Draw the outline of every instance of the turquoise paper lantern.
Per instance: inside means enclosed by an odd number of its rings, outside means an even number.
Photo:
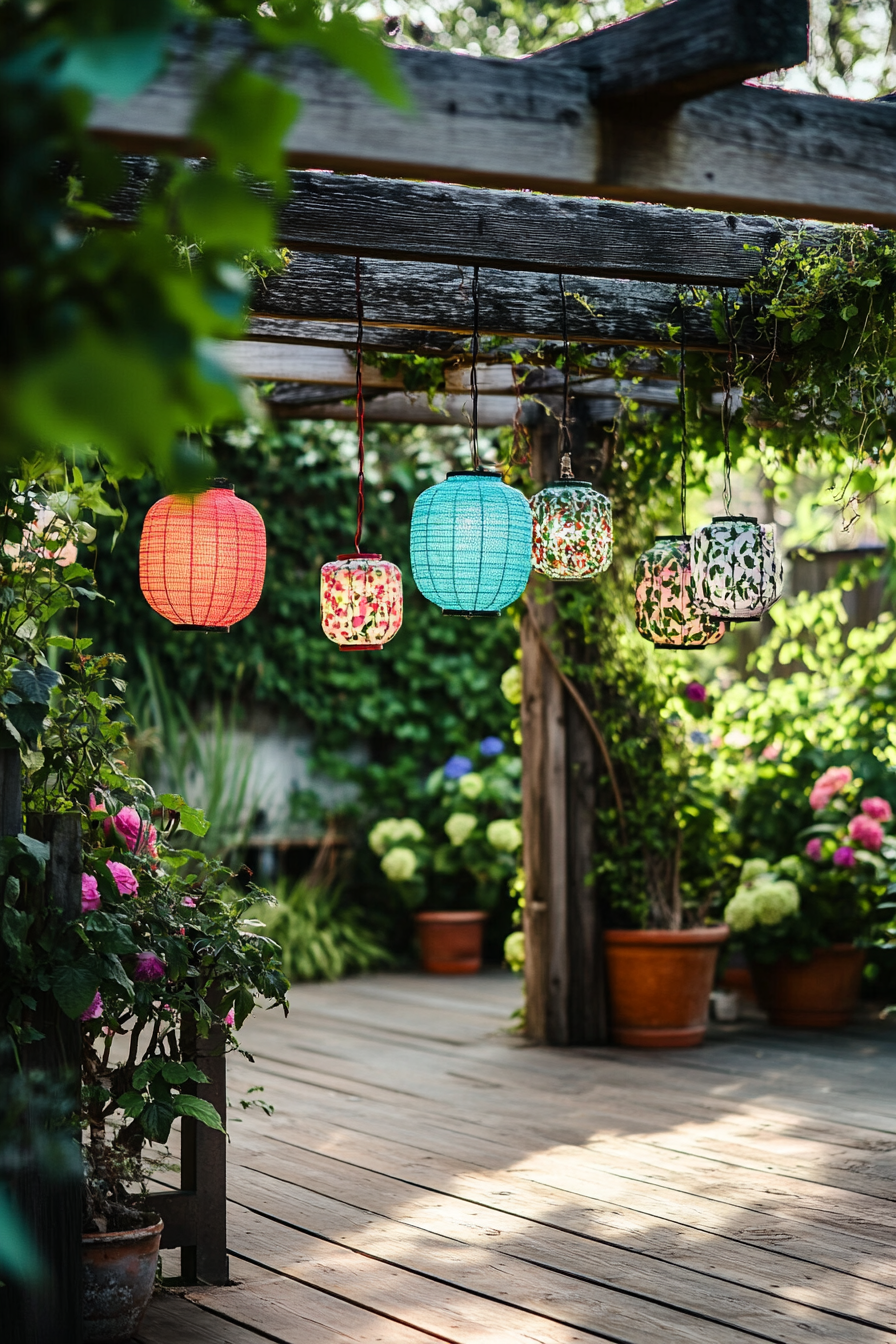
[[[520,492],[505,485],[499,473],[480,471],[451,473],[445,481],[424,491],[415,502],[411,523],[410,548],[413,577],[421,593],[448,614],[471,616],[496,615],[522,595],[530,575],[532,546],[532,516],[528,502]]]

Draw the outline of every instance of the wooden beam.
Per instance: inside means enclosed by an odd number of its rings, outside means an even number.
[[[278,239],[283,245],[300,250],[393,259],[607,277],[739,286],[757,273],[767,253],[783,235],[779,220],[682,211],[652,206],[620,204],[599,199],[476,189],[439,184],[296,172],[292,174],[289,199],[278,217]]]
[[[570,340],[599,345],[674,348],[677,342],[668,335],[668,326],[679,322],[679,294],[674,286],[657,282],[604,280],[574,275],[564,279]],[[372,325],[470,334],[472,330],[472,271],[453,266],[367,260],[362,266],[362,285],[366,317]],[[270,276],[256,288],[253,303],[257,316],[355,324],[354,262],[346,257],[292,253],[286,272]],[[557,341],[562,338],[562,310],[556,275],[483,269],[480,273],[480,329],[483,335]],[[687,314],[687,338],[690,348],[718,350],[719,342],[708,312],[696,310]],[[745,332],[739,343],[746,348],[750,339]]]
[[[433,397],[431,405],[424,393],[392,392],[367,398],[365,404],[365,422],[470,426],[472,405],[468,397],[440,394]],[[264,400],[273,414],[281,418],[310,419],[330,419],[338,421],[355,421],[355,409],[352,401],[329,399],[327,389],[319,388],[317,396],[304,394],[306,390],[293,383],[277,384]],[[518,402],[513,396],[482,396],[479,401],[479,425],[485,429],[512,425]],[[619,404],[616,400],[608,398],[604,401],[606,418],[611,421]]]
[[[357,80],[310,51],[258,52],[240,24],[226,20],[214,26],[207,42],[185,33],[175,40],[166,71],[138,94],[127,100],[97,99],[88,122],[93,134],[127,151],[202,152],[190,134],[198,91],[209,76],[236,61],[272,71],[303,96],[303,112],[284,139],[291,166],[455,182],[701,207],[729,212],[760,211],[784,216],[896,226],[896,173],[893,169],[896,111],[890,102],[870,103],[742,86],[711,93],[668,112],[645,92],[622,112],[592,105],[588,71],[547,60],[503,60],[421,50],[397,50],[396,64],[412,98],[412,111],[401,112],[379,101]]]
[[[666,116],[646,120],[619,113],[604,118],[601,162],[595,188],[616,198],[824,220],[896,227],[896,107],[892,103],[858,101],[790,91],[744,86],[721,91],[685,104]]]
[[[344,388],[355,388],[355,357],[344,351],[324,347],[300,346],[272,341],[248,340],[244,341],[220,341],[215,344],[216,352],[229,371],[238,376],[252,379],[340,386]],[[402,375],[387,376],[376,366],[362,365],[364,385],[368,388],[404,388]]]
[[[774,70],[800,64],[808,58],[809,0],[677,0],[655,9],[523,58],[531,62],[584,69],[593,75],[592,93],[599,100],[639,97],[653,101],[689,99]]]
[[[580,192],[591,184],[598,147],[597,123],[590,103],[588,74],[577,69],[557,70],[531,63],[415,49],[396,49],[394,62],[410,97],[411,110],[402,112],[378,99],[356,78],[305,47],[273,52],[260,50],[239,21],[223,20],[213,25],[207,38],[186,32],[173,39],[165,72],[137,94],[124,100],[97,99],[87,125],[94,135],[126,151],[194,153],[204,150],[190,132],[199,92],[209,78],[236,62],[273,75],[301,98],[301,114],[283,139],[289,165],[326,167],[343,172],[371,172],[379,176],[427,177],[476,183]]]
[[[245,335],[247,339],[270,340],[282,344],[309,345],[345,349],[354,344],[354,336],[344,322],[320,322],[263,317],[253,314],[249,319]],[[363,349],[392,353],[404,353],[413,352],[437,356],[463,355],[467,343],[463,337],[453,333],[405,329],[398,327],[380,327],[365,323],[362,341]],[[525,354],[534,350],[537,342],[518,342],[514,348]]]

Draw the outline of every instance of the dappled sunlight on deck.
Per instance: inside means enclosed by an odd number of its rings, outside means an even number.
[[[870,1024],[837,1036],[771,1034],[755,1024],[715,1031],[701,1050],[659,1053],[535,1048],[508,1030],[520,989],[512,976],[495,973],[453,980],[394,974],[294,990],[289,1021],[259,1014],[242,1034],[257,1063],[235,1062],[228,1077],[231,1099],[260,1084],[275,1114],[235,1110],[228,1182],[232,1287],[186,1289],[187,1299],[157,1298],[140,1338],[146,1344],[275,1341],[510,1341],[729,1344],[750,1339],[871,1344],[896,1331],[896,1148],[892,1078],[896,1032]]]

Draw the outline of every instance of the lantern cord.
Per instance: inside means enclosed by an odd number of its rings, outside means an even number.
[[[559,440],[560,452],[560,480],[571,480],[573,476],[571,461],[571,438],[569,426],[569,389],[570,385],[569,364],[569,350],[566,296],[563,273],[558,276],[561,306],[564,371],[563,388],[563,406]]]
[[[361,286],[361,261],[359,255],[355,260],[355,285],[357,320],[356,359],[356,416],[358,439],[358,488],[356,532],[354,538],[356,553],[360,555],[360,546],[364,517],[364,463],[365,459],[364,444],[364,405],[362,363],[363,328],[364,314]]]
[[[732,499],[730,429],[732,414],[732,399],[734,356],[734,344],[727,290],[722,289],[722,295],[726,328],[728,336],[728,349],[726,367],[723,377],[723,400],[721,418],[721,424],[724,447],[724,467],[723,498],[726,515],[730,516]]]
[[[688,436],[686,400],[686,357],[685,312],[683,296],[679,292],[680,322],[679,400],[681,441],[680,488],[681,518],[681,529],[682,537],[687,537],[687,470]]]
[[[474,471],[479,471],[481,466],[479,448],[478,405],[478,361],[480,340],[479,335],[479,266],[474,264],[473,271],[472,296],[473,302],[473,326],[471,346],[472,360],[470,378],[472,408],[471,451]]]

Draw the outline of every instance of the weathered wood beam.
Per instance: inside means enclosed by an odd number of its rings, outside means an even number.
[[[599,100],[638,97],[654,100],[692,98],[774,70],[800,64],[808,58],[809,0],[677,0],[673,2],[523,58],[529,62],[584,68],[593,76],[592,93]]]
[[[689,102],[664,117],[645,119],[619,113],[603,119],[601,162],[596,185],[602,193],[618,198],[832,221],[896,227],[896,107],[892,103],[858,101],[790,91],[742,86]]]
[[[470,398],[457,395],[436,395],[430,404],[425,394],[394,391],[368,397],[365,401],[365,421],[417,424],[470,426],[472,407]],[[275,416],[302,419],[331,419],[339,421],[353,421],[355,416],[354,402],[332,399],[334,388],[319,388],[306,397],[304,388],[294,383],[283,383],[275,386],[264,400]],[[479,401],[478,420],[482,428],[512,425],[518,403],[514,396],[482,396]],[[607,398],[608,419],[614,416],[618,402]]]
[[[600,345],[675,348],[678,341],[669,336],[668,327],[680,321],[679,294],[674,286],[654,282],[605,280],[573,275],[563,279],[567,300],[567,330],[571,341]],[[470,334],[472,330],[472,274],[469,268],[405,262],[364,261],[361,275],[366,319],[374,326]],[[345,257],[293,253],[284,273],[270,276],[255,291],[253,303],[257,316],[355,324],[354,261]],[[480,273],[480,329],[483,335],[557,341],[562,340],[562,311],[556,275],[483,269]],[[719,349],[719,342],[708,312],[696,309],[687,313],[686,334],[690,349]],[[744,349],[750,341],[746,332],[738,341]],[[345,343],[351,343],[351,329]]]
[[[354,345],[355,333],[350,332],[345,322],[318,322],[264,317],[253,314],[249,319],[245,335],[247,339],[270,340],[282,344],[324,346],[343,349]],[[436,356],[447,356],[464,353],[467,339],[454,333],[404,329],[399,327],[380,327],[365,323],[362,340],[363,349],[392,353],[414,352]],[[518,342],[514,347],[524,354],[534,349],[537,342]]]
[[[412,97],[412,110],[403,113],[379,101],[356,79],[303,48],[276,54],[255,51],[240,24],[225,20],[204,43],[187,32],[175,41],[166,72],[138,94],[126,100],[97,100],[88,124],[95,135],[128,151],[202,152],[190,133],[198,89],[210,75],[235,61],[272,69],[302,96],[304,109],[284,140],[290,165],[415,178],[702,207],[730,212],[753,212],[896,227],[896,113],[892,105],[746,87],[719,90],[667,112],[647,95],[623,112],[593,105],[588,71],[547,60],[502,60],[420,50],[398,50],[395,59]]]
[[[220,359],[234,375],[251,379],[355,387],[355,359],[346,352],[325,347],[300,346],[269,341],[248,340],[244,341],[219,341],[215,347]],[[366,364],[361,367],[366,388],[389,388],[402,389],[404,385],[401,375],[386,376],[381,369]]]

